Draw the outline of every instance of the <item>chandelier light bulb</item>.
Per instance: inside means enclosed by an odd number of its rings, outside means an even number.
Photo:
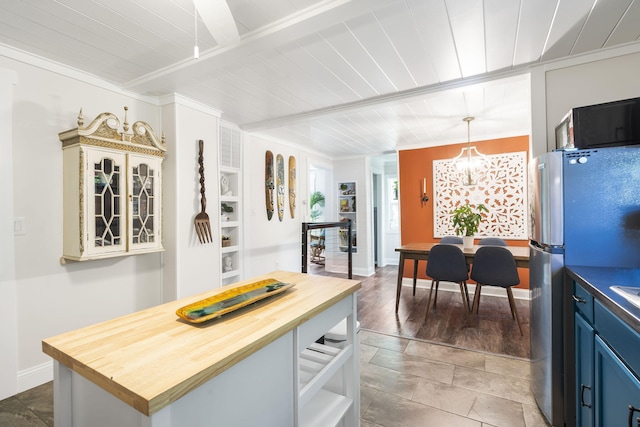
[[[467,123],[467,145],[461,151],[459,155],[452,159],[455,167],[460,177],[460,180],[463,186],[472,186],[477,184],[477,180],[486,156],[480,153],[475,146],[471,146],[470,141],[470,122],[474,120],[474,117],[466,117],[461,120]]]

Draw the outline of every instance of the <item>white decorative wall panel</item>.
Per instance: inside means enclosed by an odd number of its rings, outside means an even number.
[[[467,202],[473,205],[483,203],[489,209],[476,237],[488,236],[509,239],[527,239],[527,164],[526,151],[494,155],[487,155],[484,166],[478,178],[477,185],[463,187],[460,175],[451,159],[433,161],[434,237],[439,237],[455,234],[450,213],[456,206]]]

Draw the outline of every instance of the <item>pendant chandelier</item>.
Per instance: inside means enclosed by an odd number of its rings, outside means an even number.
[[[467,123],[468,139],[466,148],[465,146],[458,155],[452,159],[455,171],[455,172],[463,186],[469,186],[476,185],[480,172],[486,163],[486,156],[480,153],[475,146],[470,146],[470,123],[476,118],[472,117],[466,117],[461,119]]]

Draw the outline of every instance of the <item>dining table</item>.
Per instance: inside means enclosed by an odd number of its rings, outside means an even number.
[[[397,283],[395,312],[398,313],[401,291],[405,260],[413,260],[413,288],[415,293],[418,269],[418,262],[421,260],[427,260],[431,249],[440,242],[430,242],[428,243],[409,243],[396,248],[395,251],[400,253]],[[517,267],[522,268],[529,268],[529,246],[504,246],[513,254]],[[462,244],[455,244],[462,250],[468,264],[473,264],[473,260],[476,252],[482,245],[475,245],[470,248],[464,248]]]

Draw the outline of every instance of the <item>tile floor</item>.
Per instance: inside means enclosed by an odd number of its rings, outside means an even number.
[[[361,330],[360,334],[361,384],[361,427],[413,427],[467,427],[542,427],[547,425],[539,411],[530,392],[529,360],[459,349],[449,346],[417,340],[397,337]],[[52,383],[40,386],[0,401],[0,426],[15,427],[53,427]]]
[[[53,427],[53,386],[51,381],[42,385],[18,394],[0,401],[0,426],[5,427]]]
[[[397,337],[361,330],[360,335],[361,385],[361,426],[408,427],[416,426],[441,427],[449,426],[502,427],[543,427],[548,425],[537,407],[530,390],[529,360],[466,350],[444,345],[417,340]]]

